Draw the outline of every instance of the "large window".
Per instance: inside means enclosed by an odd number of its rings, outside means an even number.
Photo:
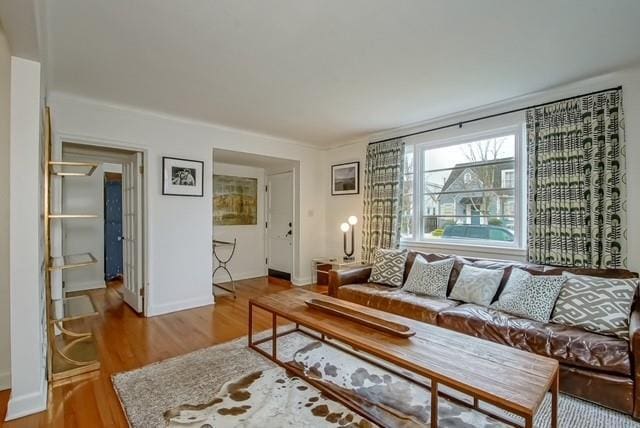
[[[407,146],[405,155],[402,226],[401,231],[404,240],[465,244],[485,244],[502,246],[519,247],[522,230],[522,176],[520,154],[521,131],[514,129],[471,139],[461,139],[445,142],[432,142]]]

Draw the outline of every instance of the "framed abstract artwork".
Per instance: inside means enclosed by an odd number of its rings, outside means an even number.
[[[214,225],[234,226],[239,225],[257,225],[258,202],[257,178],[222,175],[213,175],[213,205]]]

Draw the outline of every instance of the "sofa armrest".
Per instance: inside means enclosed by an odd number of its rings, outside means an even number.
[[[630,315],[629,326],[629,340],[632,368],[632,378],[634,382],[634,397],[633,416],[636,418],[640,418],[640,306],[637,301]]]
[[[630,346],[632,353],[637,355],[638,360],[640,360],[640,305],[636,304],[634,308],[631,313],[629,323],[629,334]]]
[[[372,266],[359,266],[357,267],[329,271],[329,295],[333,297],[337,297],[338,289],[342,285],[362,283],[367,283],[371,274]]]

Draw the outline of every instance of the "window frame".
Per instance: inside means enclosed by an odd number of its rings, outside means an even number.
[[[485,253],[516,255],[526,255],[526,247],[527,177],[525,139],[525,128],[523,123],[494,129],[446,138],[409,144],[405,150],[413,150],[413,176],[414,180],[413,195],[413,206],[412,233],[411,237],[401,237],[401,245],[412,247],[423,247],[459,250],[481,251]],[[423,151],[433,149],[464,144],[480,140],[500,137],[507,135],[514,135],[514,153],[515,157],[514,178],[514,242],[492,240],[468,239],[460,239],[453,242],[437,239],[423,238],[423,200],[424,184]]]

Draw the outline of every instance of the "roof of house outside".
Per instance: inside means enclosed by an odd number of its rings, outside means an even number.
[[[471,168],[477,168],[486,165],[489,167],[494,166],[494,182],[501,182],[501,175],[503,170],[513,169],[513,165],[509,163],[515,161],[514,157],[501,159],[477,161],[457,164],[453,167],[451,173],[444,184],[441,191],[444,192],[466,171]],[[495,163],[500,162],[502,163]]]

